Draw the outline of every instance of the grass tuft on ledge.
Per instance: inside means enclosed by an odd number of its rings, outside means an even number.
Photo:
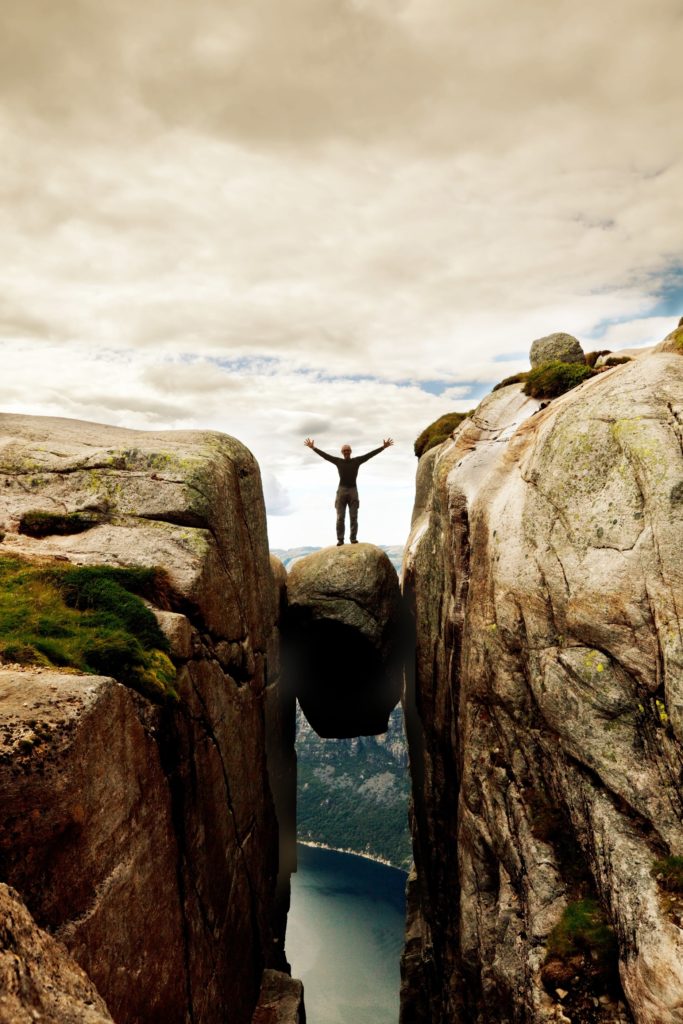
[[[683,857],[679,856],[669,856],[658,860],[654,863],[652,872],[661,887],[669,892],[678,893],[683,893]]]
[[[604,912],[596,900],[591,898],[585,898],[568,904],[559,922],[551,932],[548,943],[548,954],[566,958],[585,952],[590,954],[593,960],[604,960],[614,956],[616,948],[616,941],[614,932],[608,922]]]
[[[163,606],[167,603],[168,583],[164,574],[156,569],[30,563],[17,558],[1,557],[0,562],[0,662],[40,665],[111,676],[156,701],[178,700],[174,686],[176,672],[169,655],[169,645],[153,614],[140,598],[144,596]]]
[[[472,415],[472,410],[463,413],[455,412],[443,415],[423,430],[414,443],[414,453],[419,458],[432,448],[447,440],[464,419]]]
[[[556,360],[542,364],[528,372],[523,390],[525,394],[539,399],[557,397],[576,387],[587,379],[595,375],[595,371],[585,364],[579,363],[564,363]]]

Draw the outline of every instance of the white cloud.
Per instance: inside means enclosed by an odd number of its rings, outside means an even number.
[[[266,507],[268,516],[290,516],[295,510],[288,491],[280,482],[274,474],[270,473],[266,473],[263,477],[263,488]]]
[[[676,326],[676,320],[669,317],[645,317],[633,321],[614,324],[610,325],[600,336],[594,347],[616,350],[624,348],[639,347],[654,345],[663,339]]]
[[[321,537],[329,508],[321,468],[308,462],[301,442],[308,433],[334,449],[345,439],[362,450],[391,432],[400,443],[366,469],[363,521],[371,523],[372,479],[392,489],[390,501],[377,497],[379,541],[401,541],[412,492],[412,440],[428,422],[452,408],[469,408],[469,383],[489,384],[523,368],[524,359],[497,362],[497,356],[528,351],[531,339],[565,329],[595,348],[649,343],[675,325],[657,311],[657,295],[679,265],[683,248],[683,150],[678,129],[683,113],[683,19],[679,0],[619,0],[504,3],[500,0],[241,0],[231,3],[76,4],[68,0],[4,3],[0,85],[3,92],[0,233],[4,256],[0,309],[4,406],[141,426],[213,427],[235,433],[255,450],[272,489],[272,507],[296,509],[271,521],[286,547]],[[441,397],[396,382],[443,380]]]

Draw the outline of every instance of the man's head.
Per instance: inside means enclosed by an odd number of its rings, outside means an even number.
[[[344,444],[341,448],[341,452],[344,459],[349,459],[351,455],[352,450],[350,445]]]

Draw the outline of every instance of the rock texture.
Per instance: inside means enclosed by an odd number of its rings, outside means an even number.
[[[683,317],[676,328],[656,347],[656,351],[665,352],[670,352],[678,354],[683,354]]]
[[[37,1021],[50,1024],[114,1024],[104,1002],[84,972],[69,955],[65,947],[37,926],[16,891],[0,882],[0,1024],[33,1024]]]
[[[170,636],[177,673],[178,705],[156,706],[110,679],[45,672],[0,671],[0,793],[0,877],[17,888],[40,926],[49,926],[93,980],[118,1023],[250,1022],[265,966],[284,966],[282,922],[274,903],[278,870],[278,830],[266,765],[266,734],[284,736],[286,711],[277,698],[277,601],[268,552],[259,470],[252,456],[237,440],[215,433],[137,432],[72,421],[0,415],[0,554],[92,564],[160,566],[168,571],[172,592],[158,618]],[[20,532],[24,513],[38,510],[62,514],[81,513],[94,524],[76,535],[48,534],[37,539]]]
[[[258,1003],[253,1018],[252,1024],[305,1024],[306,1020],[303,1001],[303,986],[301,982],[281,972],[273,970],[266,970],[263,975],[263,979]]]
[[[554,360],[570,363],[584,363],[584,353],[580,342],[572,335],[562,332],[557,332],[538,339],[532,343],[530,351],[530,361],[532,369],[546,362]]]
[[[325,548],[297,561],[291,569],[288,580],[287,638],[287,677],[310,724],[320,736],[341,738],[382,733],[387,730],[389,714],[400,698],[404,648],[406,633],[397,574],[385,552],[369,543]]]
[[[402,1021],[406,1024],[635,1020],[639,1024],[680,1024],[683,1019],[683,937],[681,908],[660,889],[652,870],[658,857],[683,854],[683,646],[681,620],[683,605],[683,359],[662,351],[604,372],[542,409],[513,385],[492,394],[430,460],[431,494],[423,487],[406,557],[405,592],[416,614],[417,655],[406,686],[406,714],[413,781],[413,824],[416,871],[409,884],[409,918],[403,968]],[[552,930],[580,896],[599,902],[616,937],[618,975],[601,991],[590,955],[578,956],[561,982],[542,972]]]

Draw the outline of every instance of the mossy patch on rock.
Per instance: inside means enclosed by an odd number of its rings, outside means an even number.
[[[657,883],[659,888],[660,905],[668,916],[678,928],[683,928],[683,857],[674,855],[662,858],[654,862],[651,872]]]
[[[505,387],[513,384],[525,382],[529,374],[529,371],[525,371],[508,376],[495,385],[491,391],[494,392]]]
[[[141,599],[141,595],[164,603],[168,587],[162,572],[152,569],[36,564],[10,557],[0,558],[0,662],[45,665],[111,676],[153,699],[175,699],[175,669],[168,655],[169,645],[153,613]]]
[[[464,419],[471,415],[472,411],[463,413],[455,412],[446,414],[435,421],[423,430],[414,443],[414,454],[419,458],[427,451],[447,440]]]
[[[542,364],[529,371],[524,386],[524,393],[535,398],[553,398],[561,395],[574,388],[596,373],[584,363],[568,363],[554,360]]]
[[[559,986],[566,987],[571,979],[574,998],[578,1001],[589,992],[598,995],[610,990],[619,990],[618,969],[618,947],[615,933],[599,903],[590,896],[570,902],[566,907],[560,920],[551,932],[548,941],[546,958],[541,971],[542,980],[546,988],[551,990]]]
[[[658,860],[654,863],[652,871],[654,876],[662,888],[670,892],[683,893],[683,856],[669,856]]]
[[[674,345],[678,351],[683,352],[683,326],[679,326],[673,333],[672,331],[671,339]]]
[[[657,345],[654,352],[670,352],[678,354],[683,354],[683,327],[679,324],[671,333],[666,336],[664,340]]]

